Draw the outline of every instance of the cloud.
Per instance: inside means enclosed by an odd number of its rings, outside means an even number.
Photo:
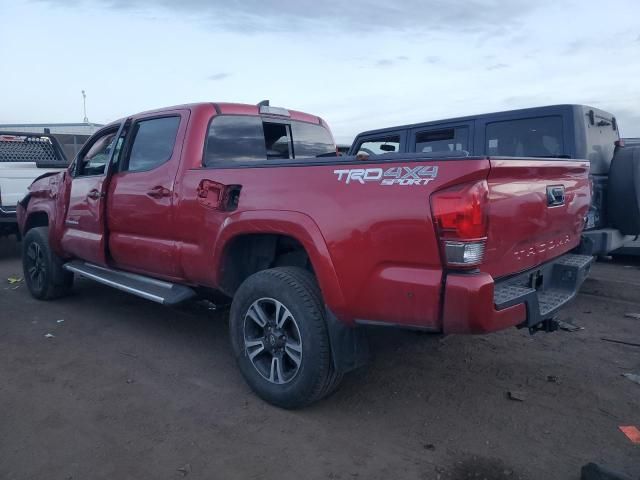
[[[100,4],[109,8],[121,10],[155,10],[159,7],[172,11],[194,14],[220,29],[245,33],[255,31],[280,31],[303,30],[310,28],[339,30],[348,29],[363,33],[374,33],[382,31],[400,31],[427,32],[454,28],[458,31],[475,31],[482,32],[495,31],[497,26],[512,25],[535,9],[544,8],[543,2],[532,2],[528,0],[514,0],[507,2],[492,0],[473,0],[454,2],[447,0],[406,0],[400,3],[387,0],[354,0],[347,2],[340,0],[278,0],[267,2],[263,0],[247,0],[230,2],[225,0],[115,0],[85,0],[89,3]],[[41,0],[50,4],[72,6],[77,5],[78,0]]]
[[[581,52],[585,50],[589,47],[589,42],[584,39],[577,39],[579,40],[574,40],[568,43],[566,47],[563,52],[564,54],[569,55],[573,55]]]
[[[409,59],[408,57],[403,55],[404,56],[397,56],[394,58],[386,58],[380,59],[376,61],[375,66],[384,68],[392,66],[399,63],[408,61]]]
[[[220,73],[218,73],[210,75],[207,78],[207,80],[214,81],[222,80],[229,77],[231,75],[230,73],[222,72]]]
[[[611,111],[615,114],[620,130],[621,136],[626,137],[640,137],[640,113],[628,109],[620,108],[616,109],[612,107]]]
[[[432,55],[425,57],[424,62],[432,65],[441,64],[443,60],[442,59],[441,57],[433,55]]]
[[[509,68],[509,65],[504,63],[495,63],[497,64],[490,65],[486,67],[486,70],[491,71],[495,70],[499,70],[507,68]]]

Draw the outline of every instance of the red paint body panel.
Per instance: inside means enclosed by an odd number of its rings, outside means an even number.
[[[466,333],[479,334],[491,332],[519,325],[526,320],[526,309],[524,304],[517,305],[498,311],[494,307],[494,279],[488,273],[480,273],[476,274],[448,274],[444,294],[443,319],[442,329],[444,333],[450,334]]]
[[[102,176],[88,176],[74,179],[70,184],[69,199],[60,240],[60,247],[65,252],[65,256],[80,258],[99,265],[107,265],[106,252],[106,243],[104,219],[104,209],[105,197],[94,199],[88,197],[90,192],[96,191],[103,195],[106,189],[106,178]]]
[[[588,177],[589,166],[585,162],[532,159],[510,159],[492,158],[488,181],[489,189],[489,227],[485,258],[482,269],[497,278],[526,270],[543,263],[571,250],[579,244],[590,202],[590,189]],[[565,189],[565,204],[558,207],[547,207],[546,188],[551,185],[563,185]]]
[[[173,155],[168,161],[152,171],[115,173],[107,184],[105,227],[107,262],[113,267],[196,286],[219,288],[223,272],[223,263],[229,244],[241,234],[272,233],[293,237],[306,249],[327,305],[344,323],[352,324],[357,320],[375,321],[439,331],[476,333],[497,330],[523,322],[524,306],[520,305],[496,312],[493,307],[493,279],[530,268],[570,250],[579,240],[582,219],[589,204],[588,162],[492,159],[485,158],[431,159],[343,164],[340,159],[323,159],[322,164],[306,158],[309,164],[234,168],[202,168],[203,149],[210,121],[218,108],[222,114],[258,115],[258,106],[208,103],[175,107],[138,115],[133,118],[178,112],[182,119]],[[444,270],[430,206],[430,194],[453,185],[487,180],[489,188],[487,254],[478,274],[457,275]],[[58,199],[44,198],[52,189],[45,178],[31,185],[32,198],[27,209],[18,210],[22,231],[30,214],[45,210],[56,227],[51,229],[51,240],[61,255],[100,263],[98,237],[69,234],[58,227],[69,212],[81,211],[89,217],[94,212],[86,205],[80,208],[70,196],[88,188],[69,175],[54,188]],[[426,184],[404,186],[341,181],[337,169],[414,168],[421,165],[438,168],[437,177]],[[238,205],[234,212],[216,208],[216,203],[202,201],[202,185],[242,186]],[[550,184],[564,184],[567,196],[566,206],[553,211],[546,204],[546,187]],[[320,118],[299,112],[291,112],[291,118],[321,124]],[[159,186],[171,192],[167,197],[151,198],[146,192]]]

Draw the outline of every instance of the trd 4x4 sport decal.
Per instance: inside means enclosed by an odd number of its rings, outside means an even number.
[[[376,182],[382,185],[426,185],[437,178],[438,170],[438,166],[424,166],[410,167],[404,166],[402,167],[392,167],[387,169],[377,168],[339,169],[332,172],[338,176],[338,181],[348,184],[352,182],[357,182],[364,184],[367,182]]]

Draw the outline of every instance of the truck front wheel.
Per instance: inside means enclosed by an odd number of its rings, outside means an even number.
[[[333,368],[329,338],[320,290],[313,275],[304,269],[295,267],[283,267],[261,271],[246,279],[234,296],[230,314],[230,330],[233,350],[240,369],[249,386],[265,401],[283,408],[300,408],[315,402],[335,389],[341,377]]]
[[[50,249],[48,238],[48,227],[36,227],[29,230],[23,239],[22,251],[23,271],[26,284],[32,296],[41,300],[49,300],[65,295],[73,285],[73,274],[63,269],[63,261]]]

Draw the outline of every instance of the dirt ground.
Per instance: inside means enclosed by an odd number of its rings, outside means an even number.
[[[22,274],[17,243],[0,239],[0,479],[8,479],[378,479],[578,479],[581,465],[598,461],[633,478],[640,478],[640,445],[633,445],[617,428],[622,425],[640,425],[640,386],[620,374],[640,371],[640,348],[601,341],[601,336],[640,343],[640,320],[625,317],[625,313],[640,312],[640,263],[599,264],[585,291],[561,316],[584,327],[583,331],[532,335],[515,329],[487,336],[452,336],[444,338],[402,331],[370,330],[374,359],[368,368],[348,376],[337,393],[309,409],[290,412],[271,407],[255,397],[244,383],[231,358],[225,312],[215,313],[199,303],[172,310],[84,280],[77,281],[74,295],[48,304],[31,299],[23,283],[9,284],[8,277]],[[508,399],[507,391],[518,392],[524,401]]]

